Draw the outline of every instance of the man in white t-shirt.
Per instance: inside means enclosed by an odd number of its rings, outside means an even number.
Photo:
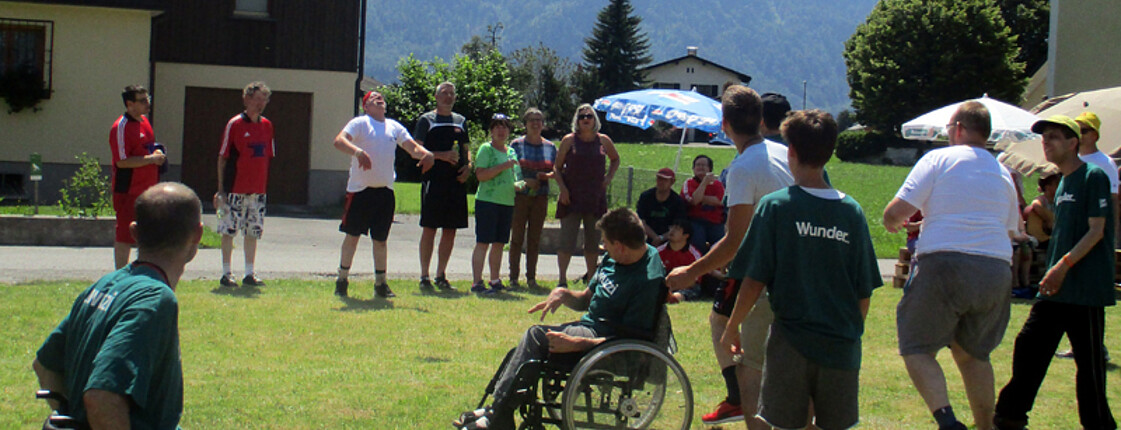
[[[961,104],[946,127],[951,146],[931,151],[919,160],[892,201],[885,208],[883,222],[888,231],[897,233],[917,210],[921,210],[924,218],[916,245],[916,263],[897,309],[897,326],[899,347],[910,377],[941,429],[967,429],[954,414],[949,402],[945,379],[936,357],[937,352],[948,345],[962,376],[976,428],[984,430],[991,429],[995,400],[994,377],[988,354],[1000,344],[1009,321],[1012,251],[1010,238],[1017,234],[1019,218],[1015,188],[1010,174],[985,147],[991,128],[990,113],[980,102],[971,101]]]
[[[381,93],[370,91],[362,98],[365,114],[351,120],[334,140],[335,148],[352,157],[343,218],[339,228],[346,236],[342,244],[335,294],[345,298],[348,293],[348,275],[361,234],[367,234],[372,238],[376,279],[375,284],[375,296],[383,298],[395,297],[386,280],[387,252],[386,241],[392,222],[395,205],[395,197],[392,189],[395,178],[394,162],[397,146],[403,148],[415,159],[420,160],[418,164],[424,172],[431,168],[436,157],[413,139],[405,127],[396,121],[385,117],[386,103]]]
[[[674,268],[667,277],[667,285],[673,290],[690,287],[700,276],[724,267],[733,259],[750,225],[756,203],[765,195],[794,184],[793,177],[788,166],[786,146],[764,139],[760,133],[763,111],[761,98],[754,90],[741,85],[734,85],[726,88],[722,102],[723,120],[722,129],[734,143],[739,154],[728,167],[726,195],[728,211],[725,235],[703,256],[690,265]],[[739,288],[739,283],[726,283],[717,290],[712,313],[709,319],[714,349],[728,389],[728,398],[718,406],[715,412],[702,416],[703,423],[711,425],[736,421],[747,417],[748,429],[767,428],[765,422],[755,417],[762,376],[762,368],[767,331],[773,318],[769,303],[762,297],[741,326],[741,346],[744,351],[743,359],[738,367],[730,353],[719,344],[729,315],[734,307]]]

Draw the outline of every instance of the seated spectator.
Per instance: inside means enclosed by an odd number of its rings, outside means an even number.
[[[722,200],[724,196],[724,186],[712,172],[714,167],[712,159],[704,155],[698,155],[693,161],[693,167],[694,177],[687,180],[683,188],[682,196],[687,206],[687,216],[693,225],[693,234],[690,242],[703,254],[707,252],[710,246],[720,240],[724,234],[724,214]]]
[[[692,224],[686,219],[676,219],[665,234],[666,242],[657,248],[660,257],[667,272],[677,267],[688,266],[702,256],[690,242],[692,231]],[[673,292],[668,298],[668,303],[696,300],[702,296],[704,291],[701,282],[699,282],[690,287]],[[705,276],[699,281],[709,282],[724,278],[722,273],[715,271]]]
[[[1037,249],[1046,251],[1054,224],[1054,202],[1055,196],[1061,176],[1050,172],[1043,172],[1038,182],[1038,189],[1041,193],[1024,210],[1024,217],[1026,221],[1026,233],[1038,241]]]
[[[643,222],[647,242],[655,246],[659,246],[666,242],[666,234],[671,224],[677,219],[686,218],[686,209],[684,201],[673,189],[675,181],[675,172],[669,168],[661,168],[656,175],[656,186],[645,191],[640,195],[636,207],[636,211],[639,217]]]
[[[603,246],[608,251],[584,291],[575,291],[558,287],[543,301],[529,309],[530,314],[541,310],[541,320],[563,305],[577,311],[586,311],[581,319],[556,326],[534,325],[526,332],[500,376],[493,394],[494,401],[490,408],[465,412],[453,424],[456,428],[471,429],[513,429],[515,405],[510,403],[510,391],[519,367],[528,360],[540,360],[552,354],[586,351],[615,335],[612,327],[618,324],[640,330],[653,330],[660,291],[664,282],[665,271],[654,247],[645,243],[642,222],[634,212],[627,208],[617,208],[604,215],[595,225],[602,234]]]

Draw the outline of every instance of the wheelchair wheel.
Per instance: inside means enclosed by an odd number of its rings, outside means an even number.
[[[574,368],[563,394],[563,429],[689,429],[692,419],[693,403],[691,386],[682,368],[668,353],[649,342],[625,341],[604,345],[592,350]]]

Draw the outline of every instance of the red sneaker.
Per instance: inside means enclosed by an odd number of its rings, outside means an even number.
[[[736,422],[744,420],[744,416],[743,411],[740,405],[733,405],[723,400],[713,412],[702,416],[702,422],[706,425],[716,425]]]

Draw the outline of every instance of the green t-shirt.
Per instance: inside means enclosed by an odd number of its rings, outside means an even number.
[[[153,266],[133,263],[102,278],[77,297],[69,314],[48,337],[37,353],[37,360],[45,367],[62,375],[66,383],[70,410],[65,412],[82,421],[86,421],[86,412],[81,398],[88,389],[99,389],[123,395],[131,399],[130,420],[134,429],[169,429],[177,427],[182,413],[183,401],[183,385],[178,332],[178,302],[163,274]]]
[[[767,285],[767,292],[775,317],[774,326],[783,331],[795,348],[809,360],[823,367],[841,369],[859,369],[861,357],[861,338],[864,328],[864,321],[859,308],[859,301],[871,296],[872,290],[882,285],[882,281],[864,214],[859,204],[848,195],[841,198],[823,198],[811,194],[799,186],[793,186],[770,193],[758,203],[748,232],[729,268],[729,276],[736,279],[750,278]],[[841,197],[840,193],[828,190],[834,197]]]
[[[597,321],[601,318],[632,328],[642,330],[653,330],[654,319],[659,309],[657,299],[665,278],[665,270],[656,249],[646,244],[646,253],[639,261],[627,265],[619,264],[609,256],[605,256],[595,274],[589,282],[588,288],[594,291],[587,311],[580,321],[582,325],[591,327],[600,338],[615,335],[611,327]]]
[[[520,179],[520,167],[516,165],[512,168],[504,170],[493,178],[487,181],[480,181],[476,195],[476,200],[509,206],[514,206],[516,190],[514,183]],[[475,163],[476,168],[487,168],[499,165],[510,160],[518,160],[517,153],[511,146],[507,145],[504,152],[495,148],[489,142],[482,145],[477,152]]]
[[[1055,195],[1055,222],[1048,248],[1048,267],[1054,266],[1089,230],[1088,218],[1101,217],[1106,220],[1103,238],[1091,248],[1089,253],[1076,263],[1068,272],[1059,292],[1052,296],[1039,296],[1040,299],[1085,306],[1111,306],[1115,304],[1114,287],[1114,237],[1113,208],[1108,177],[1104,170],[1095,165],[1086,163],[1071,174],[1062,178]]]

